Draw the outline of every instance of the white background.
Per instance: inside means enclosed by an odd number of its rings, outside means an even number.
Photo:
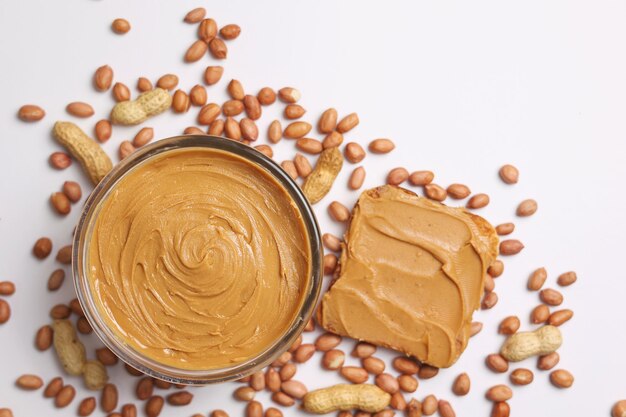
[[[139,75],[155,80],[167,71],[179,74],[184,90],[199,82],[205,66],[215,62],[208,57],[192,65],[182,63],[183,52],[195,39],[195,27],[181,22],[187,10],[203,4],[220,25],[237,22],[244,29],[239,39],[227,43],[230,51],[222,82],[209,90],[210,101],[223,102],[226,82],[235,77],[253,94],[263,86],[300,88],[308,119],[315,122],[322,110],[333,105],[342,114],[357,111],[362,123],[346,137],[364,144],[377,137],[392,137],[398,149],[387,156],[367,156],[367,187],[380,184],[391,167],[434,170],[437,184],[467,183],[474,192],[489,192],[493,202],[479,213],[495,224],[513,219],[518,226],[514,236],[527,244],[521,255],[505,260],[505,274],[497,280],[498,306],[475,316],[486,325],[455,366],[422,383],[415,395],[419,400],[429,393],[451,400],[459,416],[486,416],[490,411],[483,394],[490,385],[507,382],[507,374],[494,374],[484,368],[484,356],[498,350],[503,338],[496,333],[497,324],[505,315],[518,314],[527,330],[529,312],[538,302],[537,294],[525,290],[526,277],[537,267],[547,267],[550,287],[564,270],[577,270],[580,281],[564,290],[564,307],[575,310],[575,319],[563,326],[564,339],[559,366],[572,371],[577,380],[570,390],[558,390],[549,385],[547,372],[535,371],[535,383],[517,389],[510,403],[515,416],[608,416],[612,403],[626,397],[626,278],[624,271],[626,148],[624,143],[626,103],[626,2],[613,0],[581,1],[416,1],[412,2],[318,1],[227,2],[177,1],[5,0],[0,3],[0,42],[2,98],[0,102],[0,278],[15,281],[19,291],[9,299],[13,312],[11,320],[0,328],[0,406],[12,407],[16,415],[74,415],[78,400],[65,410],[57,410],[40,394],[14,389],[15,377],[30,371],[48,379],[62,373],[51,351],[40,353],[33,348],[34,332],[47,321],[50,306],[74,298],[71,280],[58,293],[48,294],[45,281],[56,265],[53,256],[38,262],[30,253],[37,237],[52,236],[56,249],[69,242],[80,204],[65,219],[53,214],[47,197],[66,180],[79,180],[88,191],[88,183],[76,164],[62,172],[52,170],[47,163],[48,154],[59,149],[49,134],[54,120],[73,120],[91,134],[94,123],[108,114],[113,103],[110,93],[96,93],[91,86],[91,76],[98,66],[109,63],[115,70],[115,79],[133,87]],[[163,416],[184,415],[224,408],[234,416],[242,415],[243,405],[231,400],[232,384],[194,389],[193,405],[182,409],[165,408]],[[342,233],[328,217],[325,206],[335,198],[352,205],[358,195],[344,186],[352,167],[347,163],[330,196],[315,207],[323,230]],[[148,122],[159,138],[178,134],[194,121],[196,109],[184,115],[165,114]],[[296,376],[313,389],[341,380],[334,374],[320,369],[318,353]],[[37,103],[47,110],[44,121],[26,125],[16,118],[17,109],[24,103]],[[92,103],[98,114],[87,120],[76,120],[64,112],[66,103],[79,99]],[[133,381],[119,365],[110,373],[120,388],[122,403],[133,399]],[[450,391],[451,380],[465,370],[473,380],[469,396],[456,399]],[[513,162],[521,171],[519,184],[507,187],[496,177],[499,165]],[[539,201],[539,211],[530,219],[515,219],[516,203],[529,196]],[[117,128],[105,147],[115,159],[119,141],[131,138],[139,128]],[[133,28],[125,37],[112,34],[109,23],[116,17],[128,18]],[[285,141],[274,148],[279,161],[294,155],[293,142]],[[265,110],[260,131],[282,111],[282,103]],[[64,378],[79,388],[79,399],[87,395],[78,378]],[[258,396],[266,407],[271,404],[265,393]],[[534,359],[519,365],[535,370]],[[98,343],[89,339],[90,356]],[[345,341],[342,348],[350,350],[353,343]]]

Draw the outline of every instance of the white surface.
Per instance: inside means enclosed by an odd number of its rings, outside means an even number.
[[[484,356],[498,350],[503,337],[496,335],[497,323],[510,313],[520,316],[526,329],[530,310],[538,303],[537,294],[524,290],[527,275],[542,265],[550,272],[547,286],[554,287],[557,274],[576,269],[580,281],[564,290],[564,307],[574,309],[576,317],[562,328],[565,340],[559,366],[572,371],[577,379],[572,389],[559,391],[548,384],[548,373],[536,371],[533,359],[518,365],[535,371],[535,383],[515,390],[511,405],[514,416],[608,416],[612,403],[626,396],[626,306],[626,278],[623,269],[626,201],[623,190],[626,175],[625,115],[626,109],[626,62],[624,55],[626,3],[617,1],[435,2],[289,1],[257,2],[147,1],[2,1],[0,5],[0,76],[3,88],[0,117],[3,134],[0,143],[0,279],[15,280],[19,291],[10,298],[13,318],[0,328],[0,406],[12,407],[16,415],[74,415],[78,400],[65,410],[57,410],[40,394],[16,390],[12,383],[19,374],[32,371],[48,379],[61,373],[51,351],[40,353],[32,347],[35,330],[47,321],[50,306],[74,297],[69,279],[59,293],[47,293],[46,278],[56,266],[53,256],[40,263],[29,253],[36,238],[45,235],[54,239],[55,250],[68,242],[80,205],[65,219],[52,214],[47,197],[69,178],[88,184],[76,164],[61,173],[48,168],[47,156],[58,147],[48,134],[55,119],[73,119],[63,111],[68,101],[83,100],[94,104],[98,113],[89,120],[73,120],[90,132],[96,121],[107,115],[113,103],[109,93],[99,94],[90,87],[95,68],[106,63],[115,69],[115,79],[133,87],[139,75],[155,80],[166,71],[179,74],[184,90],[199,82],[209,58],[191,65],[181,63],[183,53],[195,38],[195,27],[181,22],[189,9],[204,4],[219,24],[235,22],[244,28],[239,39],[230,43],[224,81],[209,90],[210,101],[223,102],[227,80],[238,78],[249,91],[256,92],[260,87],[293,85],[301,90],[307,119],[314,121],[327,106],[335,106],[341,114],[358,111],[362,123],[346,137],[364,144],[377,137],[393,137],[398,149],[390,155],[366,157],[367,187],[382,183],[389,168],[434,169],[438,184],[461,182],[492,196],[492,204],[479,212],[495,224],[512,220],[519,226],[514,236],[527,244],[522,254],[506,260],[505,274],[497,280],[498,306],[475,316],[486,324],[456,365],[432,380],[420,382],[417,399],[431,393],[451,400],[459,416],[487,416],[490,405],[482,395],[489,386],[507,381],[507,374],[493,374],[484,367]],[[194,389],[193,405],[179,410],[166,406],[162,416],[185,415],[222,408],[239,417],[244,406],[231,400],[232,384]],[[341,232],[324,211],[333,198],[352,205],[358,194],[346,191],[345,183],[352,167],[347,163],[331,195],[315,207],[324,231]],[[175,135],[194,122],[195,110],[183,115],[166,114],[148,122],[159,138]],[[334,374],[320,370],[318,353],[296,376],[312,389],[340,380]],[[14,117],[20,105],[33,102],[45,107],[48,116],[38,124],[23,124]],[[450,391],[451,380],[463,370],[472,378],[472,391],[466,398],[455,398]],[[133,398],[133,381],[119,365],[111,373],[121,392],[121,404]],[[521,168],[520,184],[510,187],[499,182],[497,168],[508,161]],[[538,199],[540,209],[532,218],[518,219],[513,215],[517,203],[528,196]],[[114,136],[105,147],[114,156],[120,140],[131,138],[138,128],[115,128]],[[129,18],[133,30],[125,36],[114,36],[108,26],[115,17]],[[285,141],[275,148],[279,160],[293,156],[293,144]],[[283,109],[278,103],[264,113],[260,131]],[[82,387],[79,379],[67,377],[66,381]],[[271,405],[265,393],[258,395],[266,406]],[[78,398],[87,396],[81,387]]]

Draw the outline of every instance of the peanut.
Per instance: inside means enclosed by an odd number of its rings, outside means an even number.
[[[550,311],[548,306],[544,304],[540,304],[533,309],[530,316],[531,318],[531,322],[534,324],[544,323],[548,320],[550,315]]]
[[[282,382],[281,387],[282,391],[293,398],[301,399],[305,396],[308,391],[305,385],[301,382],[294,380],[290,380]]]
[[[521,217],[527,217],[532,215],[537,211],[538,205],[536,201],[532,199],[526,199],[519,204],[516,210],[516,214]]]
[[[44,390],[43,394],[45,398],[52,398],[56,396],[61,390],[63,387],[63,379],[60,377],[56,377],[49,381],[49,382]]]
[[[393,359],[392,364],[393,368],[399,372],[403,374],[412,375],[418,373],[420,368],[418,364],[414,360],[410,358],[400,356],[402,357],[397,357]]]
[[[129,141],[125,140],[120,143],[118,153],[119,159],[122,160],[124,159],[133,153],[136,149],[134,145]]]
[[[271,147],[267,145],[263,144],[261,145],[254,146],[256,147],[254,148],[268,157],[271,158],[273,158],[273,151]]]
[[[280,164],[284,171],[294,180],[298,178],[298,173],[296,168],[294,162],[290,160],[285,160],[287,161],[284,161]]]
[[[245,417],[263,417],[263,408],[261,403],[257,401],[252,401],[247,404],[245,411]]]
[[[280,374],[276,370],[271,367],[269,367],[266,372],[265,377],[265,385],[270,392],[279,392],[281,385],[281,379]]]
[[[20,388],[26,390],[37,390],[43,386],[43,381],[39,376],[30,374],[24,374],[19,377],[16,381],[16,385]]]
[[[504,264],[503,262],[499,260],[495,260],[489,267],[487,271],[490,276],[494,278],[501,276],[504,271]]]
[[[561,369],[554,371],[550,373],[550,380],[553,385],[559,388],[568,388],[572,386],[574,381],[573,375],[568,371]]]
[[[445,400],[439,400],[438,406],[438,410],[441,417],[456,417],[456,414],[453,409],[449,402]]]
[[[386,366],[384,361],[376,357],[370,356],[361,360],[362,367],[369,373],[374,375],[378,375],[384,372]]]
[[[198,61],[206,54],[208,49],[208,45],[204,41],[200,40],[196,40],[187,50],[184,57],[184,61],[189,63]]]
[[[362,147],[358,144],[354,142],[351,142],[346,145],[344,152],[345,156],[348,161],[352,163],[356,163],[360,162],[365,158],[366,154]]]
[[[509,417],[510,415],[510,407],[507,402],[498,402],[494,403],[492,408],[491,417]]]
[[[398,167],[391,170],[388,174],[386,180],[387,184],[394,185],[398,185],[402,183],[408,179],[410,173],[406,169],[402,167]]]
[[[500,242],[499,249],[499,253],[502,255],[514,255],[520,253],[524,249],[524,245],[519,240],[511,239],[507,239],[509,240],[504,240]]]
[[[265,377],[262,371],[257,371],[250,376],[250,387],[256,391],[261,391],[265,389]]]
[[[343,165],[343,159],[340,151],[336,148],[328,148],[321,153],[314,169],[307,177],[301,189],[311,204],[319,202],[330,190],[335,180]]]
[[[268,128],[268,137],[269,141],[273,143],[277,143],[281,140],[283,132],[282,133],[282,128],[281,123],[277,120],[273,120],[270,124]]]
[[[532,332],[520,332],[513,335],[508,338],[503,345],[500,352],[503,357],[512,362],[517,362],[532,356],[539,355],[544,355],[555,351],[562,345],[562,338],[561,333],[557,327],[546,325]]]
[[[130,31],[131,27],[129,22],[125,19],[121,18],[116,18],[112,23],[111,27],[113,31],[117,34],[124,34]]]
[[[469,376],[465,373],[460,373],[456,378],[453,383],[452,390],[455,395],[459,396],[463,396],[468,394],[470,390],[471,382]]]
[[[100,143],[104,143],[110,139],[112,132],[112,127],[110,121],[106,120],[107,119],[102,119],[96,123],[94,131],[96,138]]]
[[[103,365],[108,366],[112,366],[118,363],[118,359],[117,357],[112,351],[105,347],[97,349],[96,350],[96,356],[97,358]]]
[[[163,407],[164,403],[163,397],[159,396],[152,396],[147,400],[145,407],[145,412],[148,417],[157,417],[160,413]]]
[[[469,199],[466,205],[467,208],[473,209],[477,209],[486,207],[489,203],[490,199],[488,195],[483,193],[478,193],[480,194],[476,194]]]
[[[66,245],[59,249],[59,251],[58,251],[55,259],[59,262],[67,265],[71,264],[72,245]]]
[[[96,360],[91,360],[85,362],[83,370],[83,377],[86,387],[91,390],[99,390],[104,387],[108,380],[108,375],[105,367],[100,361]]]
[[[342,368],[345,360],[345,355],[343,351],[334,349],[328,351],[323,355],[322,362],[322,368],[329,370],[336,370]]]
[[[239,123],[242,134],[244,140],[254,141],[258,139],[258,129],[255,123],[252,119],[248,118],[242,118]]]
[[[487,292],[484,296],[482,301],[481,304],[481,308],[484,310],[490,309],[494,307],[497,304],[498,300],[498,296],[496,292]]]
[[[33,247],[33,254],[39,259],[44,259],[48,257],[51,252],[52,248],[52,240],[46,237],[43,237],[38,239],[35,243]]]
[[[577,274],[573,271],[569,271],[562,274],[557,278],[557,282],[559,286],[568,286],[576,282],[577,278]]]
[[[301,98],[301,94],[297,89],[290,87],[284,87],[278,91],[278,95],[281,100],[287,103],[292,104],[297,102]]]
[[[135,125],[143,122],[150,117],[157,115],[169,109],[172,103],[172,98],[168,92],[162,88],[157,88],[140,95],[137,99],[118,103],[113,107],[110,117],[113,123],[123,125]]]
[[[509,316],[502,320],[499,326],[498,332],[501,334],[508,335],[514,334],[519,329],[520,325],[520,319],[516,316]]]
[[[359,119],[357,113],[351,113],[343,118],[337,125],[336,130],[340,133],[345,133],[351,130],[359,124]]]
[[[381,411],[390,404],[391,396],[376,386],[368,384],[360,385],[339,384],[331,387],[309,392],[304,397],[303,402],[303,406],[306,411],[317,414],[325,414],[333,411],[358,409],[366,412],[375,413]]]
[[[424,186],[429,184],[433,181],[434,177],[434,173],[430,171],[415,171],[409,175],[409,181],[412,185],[419,186]]]
[[[202,40],[207,43],[214,39],[217,34],[217,24],[214,19],[210,18],[206,18],[201,21],[197,31],[198,38]]]
[[[407,409],[407,417],[422,417],[422,404],[417,400],[413,398],[408,404]]]
[[[53,271],[49,278],[47,283],[47,287],[49,291],[54,291],[58,290],[61,286],[63,282],[65,277],[65,273],[63,269],[58,269],[54,271]]]
[[[547,273],[546,269],[542,267],[535,270],[530,276],[527,284],[527,288],[532,291],[538,291],[542,287],[545,282],[547,278]]]
[[[94,110],[92,106],[86,103],[82,102],[72,102],[66,106],[66,111],[71,115],[76,117],[85,118],[90,117],[94,114]]]
[[[167,404],[177,406],[185,405],[189,404],[193,398],[193,394],[188,391],[181,391],[173,393],[167,396]]]
[[[355,384],[362,384],[367,381],[369,377],[367,371],[361,367],[351,366],[343,366],[340,371],[341,376],[342,376],[349,381]]]
[[[347,222],[350,218],[350,210],[346,206],[336,201],[332,201],[328,208],[329,215],[332,219],[339,222]]]
[[[298,348],[293,355],[293,361],[297,363],[303,363],[307,361],[312,357],[315,352],[315,346],[312,344],[301,344]]]
[[[172,103],[171,107],[174,113],[184,113],[188,111],[190,107],[191,103],[189,96],[185,92],[179,89],[174,92],[172,99]]]
[[[221,78],[223,74],[224,68],[221,66],[208,66],[205,71],[204,76],[204,80],[207,85],[213,85],[217,83]]]
[[[418,372],[418,377],[421,379],[429,379],[434,377],[438,374],[439,370],[439,368],[429,365],[425,364],[420,367],[420,368]]]
[[[514,223],[505,223],[498,225],[495,229],[497,234],[501,236],[510,234],[515,230],[515,226]]]
[[[405,410],[407,405],[404,397],[402,393],[398,392],[397,392],[393,394],[392,395],[390,402],[390,407],[396,410],[403,411]]]
[[[63,304],[59,304],[55,306],[50,310],[50,314],[51,318],[56,319],[65,319],[69,317],[71,313],[71,309],[67,306]]]
[[[548,305],[553,306],[557,306],[563,303],[563,297],[561,293],[556,290],[548,288],[540,291],[539,296],[541,301]]]
[[[263,105],[269,105],[273,104],[276,100],[277,95],[273,89],[269,87],[263,87],[257,94],[257,98],[260,104]]]
[[[62,387],[55,397],[55,405],[57,408],[61,408],[65,407],[70,404],[73,400],[75,396],[76,392],[73,386],[68,384]]]
[[[215,121],[220,114],[221,110],[220,106],[215,103],[209,103],[202,107],[199,112],[197,118],[198,124],[203,125],[209,125]]]
[[[189,95],[190,101],[192,105],[198,106],[202,106],[206,104],[207,100],[207,93],[205,88],[201,85],[197,84],[190,90]]]
[[[143,93],[144,92],[151,91],[153,88],[152,82],[146,78],[144,77],[139,77],[137,82],[137,86],[136,86],[138,91]]]
[[[337,110],[333,108],[329,108],[323,112],[318,123],[318,129],[321,133],[325,133],[327,134],[332,132],[336,127],[338,115]]]
[[[185,22],[190,23],[198,23],[203,20],[206,14],[206,9],[202,7],[198,7],[198,8],[193,9],[187,13],[184,19]]]
[[[554,312],[549,316],[548,320],[548,324],[555,326],[559,326],[568,321],[573,317],[573,311],[568,309],[559,310]]]
[[[411,393],[416,391],[418,387],[418,382],[416,378],[410,375],[399,375],[398,380],[399,386],[402,391]]]
[[[44,351],[49,349],[52,344],[52,340],[53,334],[52,327],[48,325],[44,325],[37,331],[35,339],[35,345],[39,351]]]
[[[482,330],[483,326],[482,322],[472,322],[470,326],[470,336],[472,337],[478,334]]]
[[[510,378],[511,382],[515,385],[527,385],[533,382],[534,376],[531,370],[523,368],[520,368],[515,370],[511,373]]]
[[[497,402],[501,402],[509,400],[513,395],[511,388],[503,384],[499,384],[501,385],[496,385],[492,387],[486,392],[486,396],[490,401]]]
[[[425,185],[424,186],[424,190],[426,197],[432,200],[441,202],[447,198],[447,191],[437,184],[430,183]]]
[[[36,105],[24,105],[20,107],[18,112],[18,116],[22,121],[29,122],[33,122],[41,120],[45,117],[45,111],[40,107]]]
[[[285,107],[284,114],[285,118],[288,119],[298,119],[302,117],[306,112],[306,110],[301,106],[297,104],[289,104]]]
[[[321,142],[315,139],[307,138],[299,138],[296,142],[296,147],[300,150],[307,153],[312,154],[319,154],[324,150],[323,146]]]
[[[232,99],[227,101],[223,103],[222,108],[222,113],[226,116],[236,116],[240,114],[244,111],[244,103],[240,100],[236,100]]]
[[[60,170],[67,168],[71,165],[72,161],[69,155],[63,152],[55,152],[50,155],[49,160],[50,165],[54,168]]]
[[[422,402],[422,411],[424,415],[429,416],[433,414],[437,411],[438,406],[438,402],[436,397],[433,395],[427,395]]]
[[[395,148],[395,144],[391,140],[383,138],[379,138],[381,139],[376,139],[369,143],[368,148],[372,153],[379,154],[385,154],[391,152]]]
[[[250,95],[246,95],[243,100],[244,106],[246,113],[250,119],[255,120],[259,120],[262,114],[262,110],[261,105],[256,96]]]
[[[310,123],[299,121],[290,123],[284,130],[283,133],[284,138],[295,139],[302,138],[311,131],[312,127]]]
[[[212,56],[217,59],[226,59],[228,51],[226,44],[221,39],[217,38],[213,38],[209,43],[209,50]]]
[[[130,96],[131,97],[129,88],[124,84],[119,82],[114,85],[113,90],[112,89],[113,96],[116,102],[120,102],[130,100]]]
[[[498,373],[502,373],[508,371],[509,367],[508,361],[500,354],[489,354],[486,359],[486,363],[487,367],[493,371]]]
[[[612,408],[612,411],[611,416],[614,417],[626,417],[626,400],[621,400],[617,402],[616,402]]]
[[[53,324],[53,343],[58,357],[63,367],[68,374],[73,375],[79,375],[83,373],[86,362],[85,347],[77,338],[76,332],[70,321],[66,320],[55,320]]]
[[[88,416],[93,413],[96,407],[96,401],[95,397],[90,397],[83,399],[80,403],[78,409],[78,415],[82,417]]]
[[[56,122],[53,129],[53,134],[57,141],[67,149],[74,158],[78,160],[94,185],[98,183],[112,168],[112,163],[109,157],[99,145],[85,134],[78,126],[70,122]]]
[[[387,373],[381,373],[375,377],[375,384],[384,391],[390,394],[394,394],[399,391],[400,387],[399,386],[398,380],[391,375]]]
[[[225,126],[225,123],[223,119],[215,119],[210,125],[208,130],[208,134],[217,136],[221,136],[223,134]]]
[[[66,196],[72,203],[76,203],[81,199],[82,195],[82,191],[80,186],[77,182],[73,181],[65,181],[62,188],[63,192]]]
[[[341,336],[331,333],[324,333],[317,338],[315,342],[315,346],[317,350],[322,352],[326,352],[336,347],[340,344],[342,339]]]
[[[361,188],[364,182],[366,176],[366,172],[363,166],[359,166],[353,170],[349,179],[348,184],[349,188],[353,190],[357,190]]]
[[[154,383],[152,377],[144,377],[139,380],[136,386],[136,395],[139,400],[146,400],[151,397],[154,389]]]
[[[499,171],[499,175],[502,180],[507,184],[514,184],[518,182],[519,174],[518,169],[512,165],[506,164],[501,167]]]
[[[103,388],[101,394],[101,398],[100,402],[102,410],[106,412],[110,412],[116,408],[118,403],[118,392],[117,388],[114,384],[108,383]]]
[[[234,398],[239,401],[245,402],[252,401],[256,395],[256,391],[252,388],[247,386],[243,386],[236,389],[233,393]]]
[[[360,358],[364,358],[372,356],[377,350],[376,346],[366,342],[358,342],[355,346],[351,354],[354,357]]]
[[[230,139],[238,141],[242,140],[242,134],[241,129],[239,124],[236,120],[231,117],[227,117],[224,126],[225,136]]]
[[[51,204],[58,214],[65,215],[70,214],[71,208],[70,201],[64,193],[60,192],[56,192],[51,194],[50,201]]]
[[[537,368],[541,370],[550,370],[559,363],[560,357],[557,352],[552,352],[552,353],[545,355],[540,356],[537,361]]]
[[[220,34],[223,38],[227,40],[231,40],[237,38],[241,31],[241,27],[235,24],[228,24],[220,29]]]
[[[295,376],[297,369],[296,365],[292,363],[285,363],[281,368],[279,372],[280,377],[281,381],[285,381],[289,380]]]
[[[305,178],[309,176],[313,169],[308,159],[303,155],[298,152],[295,156],[293,161],[299,176]]]
[[[322,142],[324,149],[333,147],[337,147],[341,145],[343,142],[343,136],[340,132],[333,131],[326,135]]]
[[[137,410],[135,405],[133,404],[126,404],[122,406],[121,415],[121,417],[136,417],[137,415]]]
[[[466,185],[462,184],[455,183],[448,186],[446,190],[448,195],[449,196],[454,199],[463,199],[467,197],[471,194],[471,190]]]

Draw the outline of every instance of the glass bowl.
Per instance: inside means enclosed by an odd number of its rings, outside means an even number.
[[[177,384],[190,384],[199,385],[240,379],[270,364],[291,346],[312,316],[320,291],[323,273],[322,264],[323,253],[319,228],[313,211],[299,187],[289,175],[274,161],[255,149],[239,142],[214,136],[189,135],[164,139],[141,148],[115,166],[112,170],[95,188],[85,203],[74,237],[72,257],[73,278],[79,301],[84,311],[86,318],[96,334],[111,351],[127,364],[147,375]],[[186,148],[211,148],[231,153],[243,158],[268,173],[282,185],[291,197],[299,210],[307,231],[311,257],[310,262],[310,275],[304,294],[303,302],[295,318],[281,337],[268,347],[246,361],[222,368],[190,370],[165,365],[146,356],[123,341],[106,323],[100,313],[90,289],[88,271],[88,250],[93,226],[102,205],[117,182],[139,165],[153,157],[172,151]]]

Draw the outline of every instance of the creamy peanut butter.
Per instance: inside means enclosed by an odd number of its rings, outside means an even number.
[[[168,152],[152,158],[130,171],[113,187],[97,215],[88,249],[89,282],[97,307],[106,322],[123,341],[139,352],[161,363],[179,368],[198,370],[219,368],[240,363],[258,355],[281,338],[298,315],[310,277],[310,250],[306,228],[297,206],[286,190],[265,170],[238,156],[222,151],[203,148],[188,148]]]
[[[365,191],[358,200],[342,250],[339,275],[328,292],[324,294],[317,318],[326,330],[404,352],[436,367],[447,367],[453,364],[466,347],[473,312],[479,307],[486,270],[497,255],[497,237],[494,230],[484,219],[459,208],[451,208],[418,196],[399,187],[385,186]]]

